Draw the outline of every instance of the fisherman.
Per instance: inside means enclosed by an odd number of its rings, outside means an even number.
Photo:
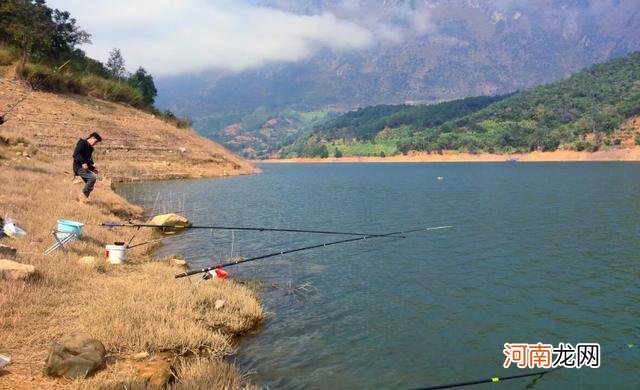
[[[80,176],[85,183],[85,185],[81,193],[79,194],[78,201],[82,203],[89,203],[89,196],[93,190],[97,179],[98,170],[95,167],[92,158],[92,154],[94,150],[94,146],[98,143],[102,141],[102,137],[96,132],[92,132],[87,139],[80,139],[77,143],[73,155],[73,167],[74,175]]]

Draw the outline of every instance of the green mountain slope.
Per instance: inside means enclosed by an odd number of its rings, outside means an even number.
[[[280,154],[285,157],[329,154],[341,145],[350,155],[352,150],[363,150],[357,145],[370,144],[364,154],[373,154],[393,152],[457,150],[471,152],[522,152],[535,150],[546,151],[559,149],[596,150],[603,145],[620,143],[619,130],[628,118],[640,114],[640,51],[625,57],[590,67],[564,80],[501,98],[482,97],[458,100],[431,106],[381,106],[367,108],[345,114],[314,128],[313,132],[302,137]],[[327,153],[321,148],[327,146]]]
[[[414,128],[423,128],[436,126],[448,121],[476,111],[504,98],[503,96],[494,97],[483,96],[467,98],[433,105],[383,105],[363,108],[347,113],[320,126],[316,126],[317,130],[335,138],[342,137],[355,138],[361,140],[371,140],[381,131],[387,128],[396,128],[402,126],[410,126]]]

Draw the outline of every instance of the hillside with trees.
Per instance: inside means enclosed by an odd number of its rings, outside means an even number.
[[[169,111],[161,112],[154,106],[157,91],[152,75],[140,66],[132,75],[126,71],[124,59],[118,49],[113,49],[106,64],[87,56],[78,46],[91,42],[91,35],[78,26],[75,19],[68,12],[48,7],[44,0],[3,0],[0,5],[0,73],[11,72],[31,85],[32,89],[60,93],[72,93],[91,96],[110,101],[127,104],[150,112],[179,127],[186,127],[190,125],[190,121],[178,118]]]
[[[77,46],[90,40],[90,35],[79,27],[68,12],[50,8],[41,0],[6,0],[0,2],[0,115],[0,163],[3,167],[20,158],[30,159],[42,156],[52,164],[68,170],[68,162],[78,138],[87,136],[89,130],[99,132],[104,139],[94,154],[109,180],[116,181],[225,176],[253,173],[257,171],[254,166],[214,142],[185,129],[190,121],[176,117],[172,112],[161,112],[154,107],[157,91],[153,77],[141,66],[131,74],[127,71],[124,58],[118,49],[112,49],[105,64],[87,56]]]
[[[341,154],[364,150],[365,155],[404,153],[411,151],[441,152],[445,150],[455,150],[467,152],[512,153],[516,152],[566,150],[595,151],[604,146],[619,145],[625,137],[625,124],[629,118],[640,114],[640,51],[628,56],[593,66],[577,73],[567,79],[503,97],[463,99],[431,106],[377,106],[350,112],[316,127],[313,132],[306,134],[281,152],[282,157],[334,155],[336,148],[342,146]]]

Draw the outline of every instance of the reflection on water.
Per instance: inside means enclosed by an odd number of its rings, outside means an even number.
[[[186,198],[187,208],[205,210],[191,213],[195,223],[206,224],[352,230],[382,233],[418,226],[455,225],[454,229],[414,234],[403,240],[377,239],[301,252],[229,268],[232,276],[259,278],[286,288],[267,289],[261,293],[270,315],[262,333],[242,341],[237,359],[255,383],[277,388],[402,388],[521,373],[518,369],[502,369],[504,342],[552,343],[599,342],[604,352],[640,339],[639,261],[640,165],[627,163],[475,164],[380,164],[264,165],[262,175],[214,180],[163,182],[122,186],[121,193],[151,208],[158,193],[175,193]],[[211,264],[232,254],[249,256],[343,238],[282,233],[220,232],[205,231],[170,242],[161,250],[165,253],[181,253],[200,265]],[[600,369],[559,370],[536,382],[535,388],[639,388],[640,351],[629,350],[604,357]],[[300,300],[290,293],[292,287],[309,284],[316,290]],[[532,382],[527,379],[501,384],[507,388],[523,388]]]

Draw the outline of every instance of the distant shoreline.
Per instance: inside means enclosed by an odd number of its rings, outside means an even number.
[[[280,159],[253,160],[254,163],[397,163],[420,162],[429,162],[433,163],[442,162],[507,162],[509,158],[517,159],[517,162],[551,162],[608,161],[640,161],[640,147],[626,147],[622,148],[611,148],[594,152],[561,151],[545,152],[534,152],[521,154],[461,153],[453,151],[446,151],[442,154],[432,153],[411,153],[407,155],[401,155],[385,157],[356,157],[302,158]]]

